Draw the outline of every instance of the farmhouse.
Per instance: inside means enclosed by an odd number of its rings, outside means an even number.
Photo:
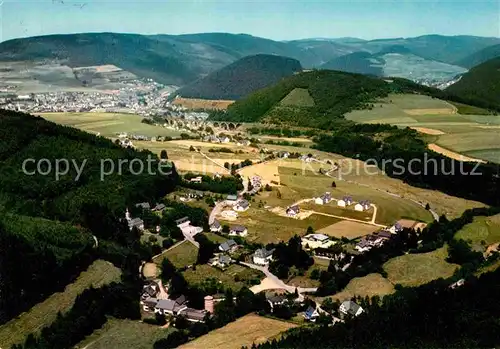
[[[337,242],[330,240],[329,236],[322,234],[308,234],[301,239],[301,243],[304,248],[312,249],[323,248],[328,248],[332,246]]]
[[[339,306],[339,311],[341,315],[341,317],[343,317],[347,315],[354,316],[358,316],[364,311],[363,308],[356,303],[352,301],[345,301]]]
[[[353,202],[353,200],[351,196],[345,196],[340,200],[338,200],[337,205],[341,207],[345,207],[351,205]]]
[[[157,302],[155,306],[154,305],[154,310],[155,314],[168,315],[177,315],[180,310],[187,308],[187,306],[183,304],[179,304],[175,301],[170,299],[159,299],[161,300],[157,300]]]
[[[192,178],[190,180],[191,183],[202,183],[202,177],[200,176]]]
[[[137,228],[139,231],[143,231],[145,229],[144,225],[144,221],[140,218],[135,218],[128,221],[128,223],[129,229],[132,230],[133,228]]]
[[[212,259],[210,263],[212,265],[210,266],[217,267],[223,269],[227,267],[232,263],[232,259],[229,256],[221,254]]]
[[[372,245],[366,239],[362,239],[361,241],[356,244],[355,249],[360,252],[362,253],[368,251],[372,248]]]
[[[150,208],[150,204],[148,202],[144,202],[142,203],[138,203],[134,206],[136,207],[140,207],[140,208],[149,210]]]
[[[160,212],[167,208],[166,207],[164,204],[158,204],[158,202],[152,210],[154,212]]]
[[[300,211],[300,209],[298,205],[294,205],[289,207],[286,209],[286,215],[290,217],[296,217]]]
[[[176,316],[184,316],[188,321],[193,322],[204,322],[205,319],[208,313],[206,310],[199,310],[187,307],[186,303],[186,299],[183,295],[175,300],[167,299],[163,299],[149,298],[143,302],[143,310],[149,312],[154,312],[156,314]]]
[[[389,231],[394,234],[396,234],[402,231],[403,230],[403,226],[398,222],[394,223],[389,229]]]
[[[319,316],[319,312],[313,307],[311,306],[310,305],[304,313],[304,318],[309,321],[313,322],[317,321],[316,320]]]
[[[222,227],[219,221],[218,220],[214,220],[214,221],[210,226],[210,231],[213,232],[220,232],[222,229]]]
[[[370,209],[371,205],[369,201],[365,200],[363,200],[356,204],[354,208],[357,211],[365,211],[369,209]]]
[[[241,212],[247,211],[250,205],[250,203],[246,200],[241,200],[237,202],[237,204],[232,208],[236,211]]]
[[[267,248],[262,248],[257,250],[256,250],[254,254],[253,255],[253,260],[254,264],[261,265],[268,265],[271,260],[272,262],[273,257],[274,249],[270,250],[265,249]]]
[[[247,236],[248,232],[247,228],[243,226],[239,225],[237,225],[232,227],[231,227],[229,235],[232,236],[240,236],[242,237]]]
[[[318,196],[315,200],[315,203],[319,205],[323,205],[328,203],[332,200],[331,193],[329,192],[327,192],[325,193],[319,197]]]
[[[275,295],[266,296],[266,298],[272,309],[277,305],[282,305],[286,303],[287,299],[285,295],[281,294],[273,294]]]
[[[234,240],[230,239],[232,240],[227,240],[227,241],[219,245],[219,250],[222,252],[228,253],[234,251],[238,247],[237,243]]]

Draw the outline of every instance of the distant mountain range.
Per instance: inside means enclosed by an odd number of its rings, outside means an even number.
[[[285,56],[298,60],[305,69],[333,66],[349,71],[358,71],[359,66],[366,67],[366,60],[371,57],[344,57],[338,62],[336,58],[355,53],[366,52],[386,61],[383,67],[375,68],[375,73],[386,75],[393,73],[392,65],[404,64],[407,71],[421,70],[438,75],[444,70],[460,71],[457,66],[468,68],[475,60],[470,57],[491,46],[500,44],[500,38],[489,38],[469,36],[453,36],[429,35],[412,38],[365,40],[354,38],[324,39],[308,39],[283,42],[266,39],[244,34],[209,33],[182,35],[146,35],[106,33],[84,33],[82,34],[52,35],[11,40],[0,43],[0,61],[43,60],[58,60],[71,67],[89,66],[112,64],[141,77],[152,78],[162,83],[183,86],[203,77],[246,56],[261,54]],[[397,62],[387,63],[385,55],[399,54]],[[436,66],[436,62],[447,64],[442,66]]]
[[[284,78],[302,70],[300,62],[294,59],[280,56],[259,54],[245,57],[182,88],[175,93],[183,97],[210,99],[235,100],[245,96],[257,90],[275,83]]]
[[[490,46],[483,49],[468,56],[457,62],[458,65],[465,67],[470,69],[496,57],[500,57],[500,44],[498,45]]]

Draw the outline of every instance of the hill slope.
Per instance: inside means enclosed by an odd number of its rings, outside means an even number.
[[[447,88],[446,92],[452,93],[458,95],[471,99],[477,100],[481,102],[483,107],[493,109],[500,110],[500,56],[473,68],[467,73],[456,83]]]
[[[385,61],[377,58],[369,52],[357,52],[332,59],[321,66],[322,69],[336,70],[354,73],[373,75],[379,76],[383,76],[383,70],[382,68]]]
[[[335,71],[320,70],[300,73],[284,79],[272,86],[256,91],[244,99],[238,101],[229,107],[226,113],[218,113],[214,118],[242,122],[262,122],[290,124],[303,126],[326,127],[332,120],[340,118],[346,113],[356,108],[362,108],[373,99],[387,95],[391,89],[390,85],[382,80],[361,75]],[[280,102],[296,89],[306,90],[314,102],[313,106],[305,107],[298,103],[294,105],[286,98],[287,103]]]
[[[178,90],[177,94],[183,97],[211,99],[236,100],[246,96],[252,92],[278,82],[281,79],[302,70],[300,62],[294,59],[280,56],[268,55],[256,55],[243,58],[217,71]]]
[[[481,64],[489,60],[500,56],[500,44],[498,45],[490,46],[471,55],[461,60],[457,61],[458,66],[459,65],[467,68],[471,68]]]

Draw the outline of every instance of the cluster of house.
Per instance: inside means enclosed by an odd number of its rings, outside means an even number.
[[[354,317],[358,316],[364,312],[364,309],[352,300],[346,300],[340,304],[339,309],[340,318],[343,319],[348,316]],[[314,306],[309,306],[306,310],[303,315],[306,320],[313,322],[315,322],[320,315],[321,312],[325,312],[322,309],[313,307]]]
[[[232,140],[229,137],[225,136],[207,135],[203,137],[203,141],[205,142],[218,143],[228,143]]]
[[[175,222],[184,235],[187,235],[192,237],[197,234],[203,232],[203,228],[201,227],[191,225],[190,219],[188,217],[184,217],[182,218],[175,221]]]
[[[227,268],[233,261],[230,255],[232,252],[236,251],[239,247],[237,243],[231,239],[221,243],[218,247],[218,253],[216,253],[215,257],[210,260],[209,263],[211,265],[218,268],[223,269]]]
[[[402,231],[404,227],[402,223],[398,221],[390,227],[366,236],[362,238],[360,242],[357,243],[355,247],[357,251],[361,252],[365,252],[370,250],[374,247],[379,247],[389,240],[395,235]]]
[[[139,229],[137,230],[142,231],[145,229],[144,226],[144,222],[141,218],[135,217],[137,218],[132,218],[128,209],[128,207],[126,210],[125,217],[128,223],[129,229],[131,230],[134,228]],[[135,207],[139,207],[143,209],[144,210],[151,210],[151,212],[162,212],[166,207],[164,204],[158,203],[152,208],[148,202],[143,202],[135,205]]]
[[[194,309],[187,306],[188,302],[185,296],[182,295],[174,299],[164,298],[161,297],[160,289],[161,285],[153,281],[148,284],[144,285],[140,303],[141,303],[143,311],[156,314],[165,315],[169,315],[174,317],[183,316],[190,322],[204,322],[207,317],[211,313],[206,309],[202,310]],[[211,310],[213,313],[213,306]]]
[[[360,211],[360,212],[369,210],[372,206],[369,200],[362,200],[355,204],[354,208],[356,211]],[[345,207],[343,208],[350,206],[354,203],[353,198],[350,196],[344,196],[343,198],[337,201],[337,205],[340,207]]]
[[[185,195],[186,196],[182,196],[178,199],[182,202],[187,202],[193,200],[201,199],[204,197],[204,193],[201,191],[193,191],[195,192],[190,192]]]
[[[231,236],[237,236],[244,237],[248,235],[248,230],[245,226],[239,225],[234,225],[230,227],[229,234]],[[215,233],[219,233],[222,231],[222,227],[219,221],[215,219],[211,225],[210,226],[210,231]]]

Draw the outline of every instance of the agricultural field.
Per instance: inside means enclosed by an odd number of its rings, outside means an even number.
[[[446,246],[435,251],[418,254],[408,254],[394,258],[385,263],[383,267],[388,274],[388,279],[393,285],[400,284],[403,286],[418,286],[439,278],[447,278],[452,276],[455,271],[459,266],[455,264],[451,264],[445,261],[448,255]]]
[[[280,175],[281,183],[291,190],[298,193],[301,198],[309,198],[316,197],[326,191],[330,191],[333,198],[341,198],[346,195],[352,196],[355,202],[363,200],[368,200],[377,206],[377,212],[376,223],[380,224],[389,225],[402,218],[407,218],[427,222],[432,220],[430,213],[414,202],[390,195],[371,187],[358,185],[344,181],[340,181],[308,171],[302,173],[298,173],[293,169],[280,167]],[[331,187],[332,181],[336,181],[336,188]]]
[[[493,162],[500,162],[500,137],[498,137],[498,125],[500,125],[500,115],[487,115],[485,110],[459,104],[453,104],[426,96],[420,95],[392,95],[375,104],[373,110],[362,110],[354,111],[346,115],[346,119],[366,123],[388,123],[402,127],[412,127],[425,134],[435,136],[432,142],[450,151]],[[446,156],[452,155],[452,153],[442,152]],[[478,114],[473,114],[474,110]],[[464,114],[460,114],[461,110]]]
[[[344,220],[319,230],[318,232],[326,235],[334,237],[339,238],[345,237],[349,239],[352,239],[367,235],[380,229],[371,225],[350,221]]]
[[[366,296],[370,297],[377,296],[383,297],[383,296],[391,294],[395,292],[393,285],[390,281],[385,278],[380,274],[376,273],[372,273],[367,275],[363,277],[359,277],[352,279],[346,287],[340,292],[331,297],[335,300],[344,301],[357,296],[365,297]]]
[[[224,271],[222,271],[206,264],[204,265],[198,265],[194,268],[189,269],[182,273],[188,284],[199,284],[208,279],[214,279],[225,286],[230,288],[234,291],[237,291],[245,286],[249,288],[252,284],[251,281],[255,280],[254,284],[258,284],[260,280],[264,278],[264,274],[259,271],[242,266],[233,264]]]
[[[175,247],[163,253],[152,261],[160,266],[164,258],[168,258],[173,265],[177,268],[181,268],[195,263],[197,258],[198,250],[193,244],[188,241],[184,241]]]
[[[74,347],[74,349],[109,349],[113,348],[128,349],[151,349],[156,341],[160,339],[165,338],[174,330],[169,328],[166,329],[158,326],[130,320],[109,319],[102,329],[97,330],[83,341]]]
[[[297,327],[292,323],[258,316],[254,314],[249,314],[221,328],[211,332],[188,343],[179,347],[179,349],[238,349],[244,346],[250,347],[254,343],[258,344],[277,337],[283,332],[291,328]]]
[[[150,137],[157,136],[169,136],[174,137],[179,136],[181,132],[163,127],[146,124],[141,122],[142,116],[131,114],[110,113],[90,112],[84,113],[42,113],[39,115],[48,120],[60,124],[74,127],[90,133],[99,134],[104,137],[115,138],[117,133],[124,132],[131,134],[138,134]]]
[[[56,319],[58,312],[64,313],[71,308],[77,296],[86,289],[92,286],[96,288],[110,283],[114,281],[120,281],[121,271],[110,263],[102,260],[97,260],[72,283],[67,286],[64,291],[55,293],[41,303],[36,305],[28,311],[24,313],[0,327],[0,347],[5,348],[9,348],[13,345],[24,341],[26,335],[39,331],[46,326],[50,325]]]
[[[175,105],[179,105],[191,110],[197,110],[201,109],[206,110],[225,110],[235,101],[231,100],[209,100],[205,99],[185,98],[179,98],[174,99],[173,104]]]
[[[473,222],[467,225],[455,234],[455,239],[462,239],[469,242],[471,245],[473,250],[485,253],[489,245],[490,246],[500,242],[500,215],[497,215],[489,217],[475,217]]]

